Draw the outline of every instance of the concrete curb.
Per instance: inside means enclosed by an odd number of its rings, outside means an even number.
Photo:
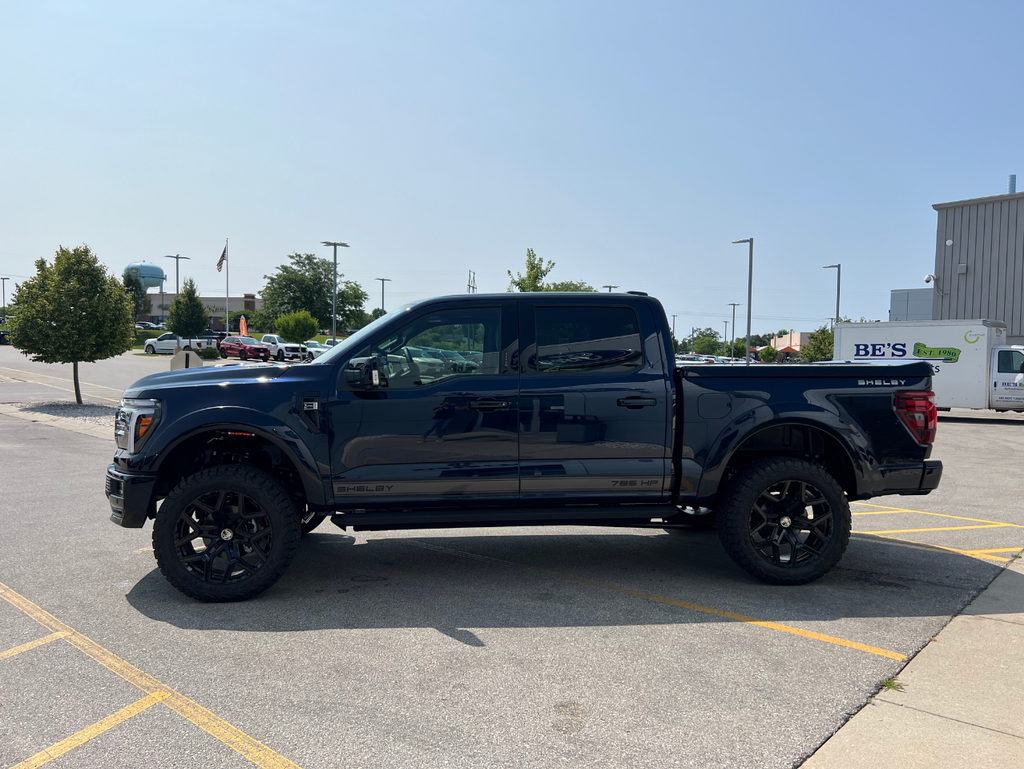
[[[801,765],[807,769],[828,769],[888,766],[915,768],[1007,767],[1024,765],[1024,723],[1020,717],[1020,683],[1024,678],[1024,563],[1014,560],[898,674],[904,691],[883,690]]]

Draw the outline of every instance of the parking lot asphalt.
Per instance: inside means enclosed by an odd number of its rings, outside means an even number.
[[[942,486],[930,496],[874,499],[855,507],[854,535],[841,566],[815,584],[784,589],[754,582],[725,556],[714,532],[572,527],[345,533],[326,524],[303,540],[290,570],[273,589],[246,604],[204,605],[177,594],[156,570],[147,529],[126,531],[111,524],[102,485],[113,442],[0,414],[5,535],[0,585],[0,765],[132,766],[403,767],[446,766],[795,766],[808,756],[987,585],[1024,544],[1015,457],[1024,449],[1024,422],[943,420],[934,454],[946,464]],[[8,383],[0,383],[0,403],[9,399]]]

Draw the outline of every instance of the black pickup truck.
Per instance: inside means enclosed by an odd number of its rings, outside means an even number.
[[[204,601],[243,600],[268,589],[286,570],[301,537],[326,519],[352,531],[555,524],[650,526],[716,525],[726,552],[752,576],[777,584],[800,584],[819,578],[839,561],[848,543],[851,521],[848,501],[886,494],[926,494],[938,485],[942,464],[928,459],[936,428],[930,365],[676,365],[665,311],[657,300],[640,294],[516,294],[447,296],[395,309],[309,363],[220,366],[155,374],[134,383],[124,394],[115,429],[117,449],[105,481],[114,523],[135,528],[154,518],[153,545],[161,572],[183,593]]]

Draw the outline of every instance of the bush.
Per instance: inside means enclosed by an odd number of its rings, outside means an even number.
[[[135,343],[138,345],[144,344],[147,340],[156,338],[166,332],[158,330],[143,330],[137,329],[135,332]]]
[[[220,359],[221,355],[218,349],[214,347],[207,347],[199,350],[197,353],[202,360],[213,360]]]
[[[319,323],[307,310],[300,311],[281,315],[277,320],[276,325],[280,334],[286,341],[294,343],[301,343],[314,337],[319,329]]]

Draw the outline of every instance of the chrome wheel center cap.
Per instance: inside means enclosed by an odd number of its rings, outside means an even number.
[[[233,539],[234,534],[232,530],[226,528],[221,531],[220,535],[221,539],[225,540],[229,540]]]
[[[784,516],[780,519],[779,523],[782,528],[788,528],[791,526],[792,522],[791,518],[788,516]]]

